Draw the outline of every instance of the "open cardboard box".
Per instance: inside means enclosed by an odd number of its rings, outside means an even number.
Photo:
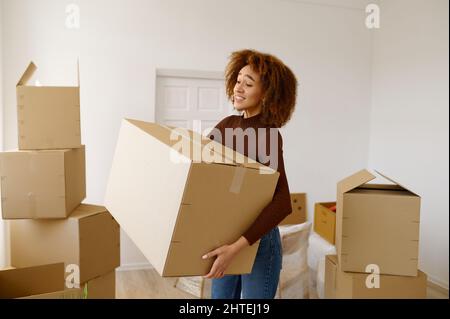
[[[29,81],[38,67],[31,61],[16,86],[17,102],[18,138],[19,150],[48,149],[54,149],[77,148],[81,147],[80,110],[80,94],[79,79],[76,87],[60,86],[33,86],[29,85]]]
[[[419,237],[420,215],[420,196],[378,172],[379,176],[391,182],[391,184],[370,184],[369,182],[377,177],[366,170],[361,170],[338,183],[337,192],[338,192],[336,222],[336,245],[340,268],[344,271],[368,273],[367,266],[373,264],[378,266],[381,274],[412,276],[417,276],[418,272]]]

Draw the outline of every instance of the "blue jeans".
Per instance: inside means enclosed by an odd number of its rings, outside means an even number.
[[[212,280],[211,295],[212,299],[273,299],[276,293],[282,264],[282,251],[280,234],[277,226],[261,238],[254,264],[250,274],[238,275],[227,275],[222,278]]]

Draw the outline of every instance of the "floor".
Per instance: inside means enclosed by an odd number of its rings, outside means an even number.
[[[160,277],[158,273],[153,269],[147,269],[143,270],[116,271],[116,297],[120,299],[145,299],[149,298],[158,299],[195,299],[197,297],[174,287],[175,279],[168,278],[168,279]],[[448,292],[437,286],[430,284],[427,291],[428,299],[449,299]]]

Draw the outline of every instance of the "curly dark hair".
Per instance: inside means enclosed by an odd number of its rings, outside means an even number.
[[[279,59],[272,55],[263,53],[253,50],[247,49],[233,52],[230,56],[230,60],[225,70],[226,90],[227,97],[232,101],[234,93],[234,87],[237,81],[238,74],[242,68],[248,65],[256,72],[260,75],[263,92],[262,115],[262,122],[267,125],[277,127],[282,127],[289,121],[295,108],[297,92],[297,80],[293,72]]]

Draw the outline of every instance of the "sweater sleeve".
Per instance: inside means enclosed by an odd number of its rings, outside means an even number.
[[[278,131],[278,146],[277,151],[278,165],[277,169],[280,174],[272,200],[261,212],[251,226],[245,231],[243,235],[248,241],[251,246],[272,229],[278,225],[284,218],[292,212],[292,207],[290,197],[290,192],[284,166],[283,151],[282,138],[280,133]],[[266,138],[267,149],[271,152],[270,148],[269,138]]]

